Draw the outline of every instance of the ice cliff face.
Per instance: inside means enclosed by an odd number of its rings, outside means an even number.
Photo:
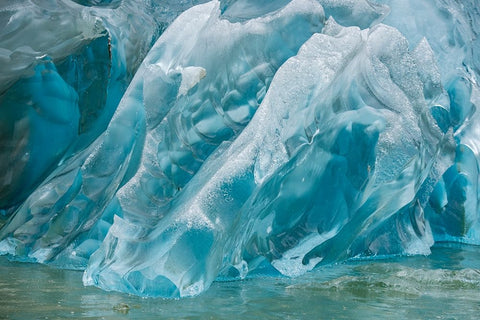
[[[179,297],[200,294],[216,279],[244,278],[255,274],[296,276],[320,265],[352,258],[406,254],[428,254],[435,240],[480,243],[478,208],[478,122],[479,12],[473,2],[437,1],[332,1],[328,0],[214,1],[194,6],[172,20],[192,3],[145,3],[139,7],[128,1],[62,1],[44,9],[33,1],[0,9],[6,30],[0,37],[1,88],[0,105],[0,167],[0,201],[5,221],[0,230],[0,253],[19,259],[85,270],[84,283],[145,296]],[[42,34],[51,27],[52,16],[60,22],[73,17],[77,23],[52,38],[32,37],[34,26]],[[23,28],[14,27],[29,16],[36,17]],[[32,38],[28,46],[21,42],[22,35]]]

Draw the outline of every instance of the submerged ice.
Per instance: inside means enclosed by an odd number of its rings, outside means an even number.
[[[84,269],[85,284],[146,296],[179,297],[201,294],[215,280],[243,278],[256,275],[296,276],[318,266],[354,258],[428,253],[435,240],[480,243],[478,172],[479,151],[478,86],[480,14],[473,1],[388,1],[311,0],[247,1],[146,2],[136,6],[133,1],[59,1],[51,6],[30,1],[1,8],[4,31],[0,36],[0,169],[0,252],[19,260],[34,261],[66,268]],[[52,20],[69,27],[53,28]]]

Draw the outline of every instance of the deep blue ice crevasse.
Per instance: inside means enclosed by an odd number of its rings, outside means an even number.
[[[78,96],[74,89],[62,79],[51,59],[45,58],[36,65],[33,75],[19,80],[0,96],[0,208],[8,208],[24,200],[28,194],[44,177],[46,172],[56,165],[65,152],[76,138],[79,124]]]
[[[79,53],[90,43],[105,35],[104,30],[91,17],[81,18],[79,12],[69,12],[65,5],[53,6],[47,3],[35,4],[24,1],[14,3],[4,4],[2,8],[0,39],[0,106],[2,117],[0,152],[3,157],[8,157],[1,163],[5,168],[0,175],[0,208],[10,214],[48,174],[68,151],[78,135],[79,123],[74,124],[65,122],[63,132],[58,130],[58,124],[50,127],[46,122],[37,121],[27,109],[33,110],[46,119],[55,117],[55,113],[62,117],[79,122],[79,110],[83,107],[81,98],[75,85],[64,77],[63,70],[57,63]],[[62,28],[55,27],[49,32],[40,33],[39,30],[47,29],[56,24],[61,25],[67,21],[70,23]],[[64,85],[68,85],[71,91],[76,90],[71,95],[76,97],[65,99]],[[38,77],[48,59],[50,66],[43,77]],[[42,89],[46,90],[46,97],[42,99]],[[91,63],[88,67],[85,63],[82,67],[93,69]],[[14,154],[24,154],[21,160]],[[39,79],[43,79],[43,88]],[[59,104],[55,105],[57,97]],[[40,83],[36,87],[33,83]],[[55,92],[58,89],[58,98]],[[15,161],[16,165],[10,162]]]
[[[121,103],[106,131],[89,146],[82,151],[76,154],[54,170],[50,175],[29,197],[19,208],[0,232],[0,251],[14,255],[20,258],[42,262],[47,262],[51,260],[71,242],[76,236],[92,227],[98,219],[122,181],[129,167],[136,146],[143,143],[144,129],[144,114],[143,107],[139,104],[130,104],[126,107]],[[132,86],[129,91],[141,91],[141,87]]]

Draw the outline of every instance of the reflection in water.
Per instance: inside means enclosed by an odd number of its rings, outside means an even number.
[[[204,294],[196,297],[177,300],[147,299],[118,293],[106,292],[90,287],[84,287],[81,281],[82,273],[77,271],[58,270],[35,264],[9,262],[4,257],[0,257],[0,319],[62,319],[66,318],[105,319],[207,319],[279,319],[357,319],[385,318],[392,319],[476,319],[480,311],[480,248],[469,246],[445,246],[433,248],[432,255],[390,259],[383,261],[359,261],[324,267],[296,279],[272,278],[227,282],[217,282]]]

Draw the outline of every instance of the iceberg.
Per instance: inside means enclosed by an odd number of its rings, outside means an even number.
[[[0,252],[14,259],[84,270],[84,284],[143,296],[176,298],[201,294],[215,281],[260,276],[298,276],[319,266],[348,260],[428,253],[437,240],[480,244],[479,179],[478,86],[480,13],[472,0],[461,4],[454,1],[283,0],[273,1],[229,0],[175,2],[147,1],[138,7],[133,1],[59,0],[59,6],[11,5],[3,9],[7,31],[0,35],[0,88],[0,154],[2,173],[0,177]],[[50,30],[52,17],[58,21],[77,21],[51,38],[32,37],[33,29]],[[18,40],[23,37],[33,38],[28,47]]]

